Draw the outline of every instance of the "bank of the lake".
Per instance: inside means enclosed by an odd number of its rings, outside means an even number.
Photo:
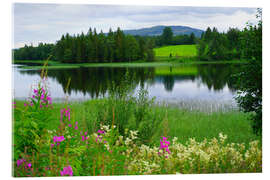
[[[159,106],[156,105],[151,107],[156,116],[161,116],[163,120],[160,124],[158,129],[151,138],[151,141],[158,143],[161,136],[165,133],[168,138],[178,137],[179,141],[183,142],[187,142],[190,138],[194,138],[198,141],[202,141],[205,139],[218,138],[219,132],[228,135],[227,143],[245,143],[247,146],[252,140],[257,140],[261,141],[261,138],[253,133],[249,119],[248,120],[249,114],[238,111],[205,113],[203,112],[183,110],[172,106],[171,107]],[[80,124],[84,126],[95,124],[98,120],[98,113],[107,99],[96,99],[82,102],[69,102],[68,104],[59,102],[53,103],[53,107],[51,117],[46,128],[50,130],[57,129],[60,123],[60,110],[68,106],[71,110],[71,119],[75,119]],[[14,99],[16,103],[16,108],[23,109],[28,107],[24,107],[24,101]],[[92,132],[96,132],[94,128]]]
[[[184,65],[209,64],[243,64],[247,62],[246,60],[241,60],[221,61],[187,61],[176,59],[175,61],[174,59],[170,60],[171,59],[166,58],[167,60],[158,61],[152,62],[147,62],[139,61],[135,62],[105,63],[71,63],[62,63],[54,61],[48,61],[48,65],[47,68],[50,69],[59,69],[70,68],[91,67],[169,67],[167,66],[175,67]],[[43,65],[46,62],[43,60],[15,60],[14,59],[13,64],[22,64],[21,68],[26,69],[36,69],[34,70],[42,69]]]

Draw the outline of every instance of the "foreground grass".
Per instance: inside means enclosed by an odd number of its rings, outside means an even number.
[[[203,141],[205,138],[210,139],[219,136],[217,135],[221,132],[229,136],[227,142],[234,143],[243,143],[247,144],[253,140],[260,140],[260,137],[256,136],[252,131],[248,118],[248,114],[236,111],[228,112],[214,112],[210,114],[208,113],[194,111],[182,110],[178,108],[174,107],[169,107],[165,108],[161,106],[154,106],[155,112],[161,115],[166,111],[166,117],[164,117],[164,122],[160,126],[157,132],[156,131],[152,138],[152,142],[157,142],[158,144],[159,139],[164,133],[170,137],[178,137],[181,142],[185,142],[189,140],[189,138],[194,138],[199,141]],[[69,106],[72,110],[72,118],[77,120],[77,121],[85,126],[92,123],[96,121],[98,117],[97,115],[98,109],[103,104],[105,100],[92,100],[84,102],[73,102],[69,103]],[[59,125],[60,113],[61,108],[67,106],[63,103],[54,103],[54,107],[52,111],[52,117],[46,128],[50,130],[56,129]],[[19,107],[23,107],[23,101],[16,101]]]
[[[248,119],[248,115],[240,112],[214,113],[209,114],[201,112],[179,110],[174,107],[168,107],[153,105],[147,105],[150,101],[144,100],[140,101],[125,99],[110,99],[92,100],[84,102],[54,103],[52,108],[39,108],[39,104],[34,105],[35,111],[28,112],[29,105],[25,105],[23,101],[15,100],[15,118],[14,122],[17,130],[15,139],[18,144],[14,144],[15,157],[13,161],[14,176],[70,176],[115,175],[160,174],[193,173],[225,173],[262,172],[262,162],[261,139],[253,134]],[[18,141],[25,135],[24,131],[30,133],[34,131],[28,126],[39,127],[33,121],[38,122],[39,118],[30,120],[24,118],[31,118],[28,113],[44,115],[51,114],[41,134],[34,137],[30,136],[24,141],[35,142],[35,151],[19,150],[21,146],[26,147]],[[143,118],[142,124],[136,129],[128,129],[129,125],[136,123],[139,117]],[[149,135],[151,128],[155,129],[154,134]],[[151,120],[162,121],[158,125]],[[146,119],[142,116],[147,108]],[[22,127],[18,127],[18,123],[23,123]],[[109,116],[113,117],[110,124],[110,120]],[[137,109],[130,113],[133,108]],[[124,125],[124,129],[120,129]]]

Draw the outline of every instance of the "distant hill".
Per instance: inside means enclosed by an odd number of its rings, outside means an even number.
[[[147,36],[157,36],[162,34],[164,28],[167,27],[171,27],[172,30],[174,35],[182,35],[186,34],[188,35],[192,33],[192,32],[194,33],[196,37],[200,37],[201,33],[205,31],[198,29],[185,26],[154,26],[149,28],[145,28],[130,30],[124,30],[122,31],[126,34],[134,35]]]

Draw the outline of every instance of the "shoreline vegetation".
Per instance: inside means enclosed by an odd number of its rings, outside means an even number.
[[[184,65],[203,64],[244,64],[248,62],[245,60],[241,60],[221,61],[209,61],[211,62],[205,61],[193,61],[179,62],[179,59],[173,60],[169,60],[168,58],[168,61],[164,61],[146,62],[140,61],[134,62],[128,63],[130,62],[122,62],[116,63],[118,62],[112,63],[81,63],[75,64],[71,63],[71,64],[67,63],[63,63],[52,61],[48,61],[48,69],[55,69],[70,68],[91,67],[171,67],[176,67]],[[23,65],[19,68],[26,69],[34,69],[38,70],[42,69],[45,60],[15,60],[14,59],[13,64],[18,64]]]
[[[164,174],[221,173],[262,172],[262,144],[260,136],[254,134],[248,118],[249,114],[237,111],[225,112],[214,112],[209,114],[201,112],[181,110],[177,108],[153,104],[155,99],[149,99],[145,90],[141,89],[137,99],[130,96],[127,89],[116,88],[108,98],[90,100],[85,102],[74,102],[54,103],[47,90],[40,85],[28,101],[13,100],[14,121],[14,143],[13,150],[14,176],[18,177],[33,176],[64,176],[119,175]]]
[[[172,106],[158,104],[154,104],[151,107],[151,111],[154,111],[158,114],[155,116],[164,116],[166,111],[166,120],[168,124],[168,137],[177,137],[183,142],[189,141],[189,138],[193,138],[197,141],[200,142],[206,139],[218,138],[218,134],[221,132],[228,135],[227,143],[243,143],[247,145],[250,141],[255,140],[259,140],[260,142],[260,137],[255,135],[252,131],[249,120],[248,119],[249,113],[244,113],[236,110],[232,110],[228,112],[203,112],[195,110],[190,110],[180,109],[176,107]],[[73,118],[78,120],[78,123],[84,123],[83,119],[87,118],[91,121],[87,123],[92,124],[91,119],[96,119],[98,118],[95,112],[100,111],[99,107],[105,104],[108,100],[106,97],[101,99],[96,99],[84,101],[72,101],[68,103],[69,108],[73,109]],[[53,108],[51,121],[48,123],[47,129],[52,130],[57,128],[60,117],[59,111],[60,111],[62,107],[66,106],[66,102],[55,102]],[[160,128],[153,136],[156,142],[157,143],[162,133],[162,125]],[[20,108],[24,108],[24,100],[13,99],[16,103],[16,107]],[[88,108],[92,110],[88,111]]]

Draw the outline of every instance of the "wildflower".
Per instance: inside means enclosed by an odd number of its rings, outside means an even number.
[[[55,144],[51,144],[51,147],[54,147]]]
[[[170,142],[166,140],[168,139],[166,137],[162,137],[162,139],[160,139],[160,149],[165,149],[170,155],[170,151],[169,148]]]
[[[57,137],[59,136],[54,136],[53,139],[54,142],[61,142],[65,140],[64,136],[61,136]]]
[[[18,159],[17,162],[17,167],[19,167],[22,163],[26,161],[26,160],[22,158],[23,159]]]
[[[72,127],[72,125],[70,124],[67,125],[70,127]]]
[[[61,121],[63,117],[63,116],[68,117],[69,122],[70,120],[70,108],[64,109],[66,108],[62,109],[61,110]]]
[[[68,166],[63,168],[63,171],[60,171],[61,176],[70,175],[68,176],[73,176],[73,171],[70,165]]]
[[[103,137],[102,138],[102,134],[104,134],[106,132],[102,130],[98,130],[97,132],[98,134],[96,139],[96,143],[97,141],[101,142]]]
[[[104,131],[100,130],[98,130],[98,133],[103,134],[104,134]]]
[[[30,163],[28,163],[27,166],[29,168],[31,168],[32,164]]]
[[[85,136],[80,136],[82,137],[82,141],[84,141],[88,138]]]

